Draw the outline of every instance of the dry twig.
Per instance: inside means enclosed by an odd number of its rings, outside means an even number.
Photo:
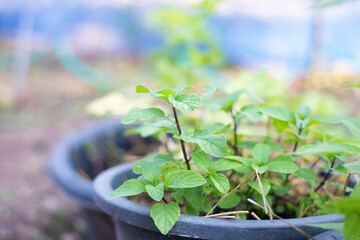
[[[213,217],[224,216],[230,215],[245,214],[249,214],[249,211],[234,211],[230,212],[227,212],[215,214],[204,216],[209,218]]]
[[[241,183],[231,191],[223,196],[212,208],[205,216],[205,217],[210,215],[211,211],[212,213],[214,209],[227,197],[235,191],[245,184],[254,176],[254,171],[245,181]]]
[[[255,219],[260,220],[261,220],[260,217],[259,217],[255,214],[257,213],[251,212],[251,214]]]
[[[297,231],[305,236],[310,239],[315,240],[317,240],[311,236],[311,235],[307,233],[303,230],[297,227],[291,223],[282,218],[276,214],[271,211],[273,210],[270,210],[275,217],[286,223],[296,230]],[[253,200],[249,198],[248,197],[247,201],[263,209],[264,210],[266,209],[258,203]]]
[[[234,216],[219,216],[215,218],[224,219],[236,219],[236,217]]]

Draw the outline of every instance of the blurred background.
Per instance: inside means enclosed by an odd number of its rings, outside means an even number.
[[[62,193],[53,185],[46,172],[46,163],[50,150],[66,134],[107,117],[120,116],[135,106],[141,106],[142,102],[135,94],[134,87],[139,84],[154,87],[174,86],[182,84],[201,86],[205,84],[215,86],[227,92],[239,88],[250,88],[269,103],[286,106],[293,109],[301,102],[310,106],[317,116],[358,116],[360,60],[360,1],[332,0],[325,1],[307,0],[282,1],[278,0],[184,0],[178,1],[154,0],[133,1],[125,0],[41,0],[35,1],[13,0],[0,2],[0,239],[84,239],[87,226],[79,212],[77,205]]]

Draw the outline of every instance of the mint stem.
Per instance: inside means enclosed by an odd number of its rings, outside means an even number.
[[[235,113],[234,115],[233,110],[231,110],[231,115],[233,120],[234,126],[234,133],[233,131],[234,139],[234,154],[237,155],[238,155],[238,148],[237,133],[237,123]]]
[[[293,150],[292,152],[296,152],[298,145],[298,141],[299,143],[298,139],[297,139],[294,145]],[[303,129],[301,123],[298,131],[298,135],[300,135],[302,133]]]
[[[297,139],[294,145],[292,152],[295,153],[297,149],[298,145],[299,139]],[[300,135],[302,133],[303,129],[301,123],[298,131],[298,135]],[[285,180],[285,184],[288,183],[289,179],[289,174],[287,174]]]
[[[316,193],[322,186],[323,186],[330,175],[330,174],[332,171],[332,169],[335,163],[336,158],[334,158],[331,164],[330,169],[329,169],[327,174],[326,175],[323,179],[321,183],[319,185],[315,190]]]
[[[191,170],[188,157],[187,156],[185,145],[184,141],[181,138],[180,140],[181,146],[183,154],[184,159],[187,166],[188,170]],[[175,120],[179,135],[181,136],[182,133],[179,121],[177,115],[175,107],[173,105],[173,112]]]

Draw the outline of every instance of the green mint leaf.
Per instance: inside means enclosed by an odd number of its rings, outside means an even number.
[[[182,130],[182,134],[186,136],[192,137],[194,134],[195,130],[191,128],[185,128]]]
[[[156,90],[152,90],[151,93],[154,97],[161,98],[165,97],[168,98],[169,96],[170,95],[175,93],[171,88],[167,87],[165,88],[164,88]]]
[[[230,155],[228,156],[227,156],[223,159],[234,161],[239,162],[244,165],[248,167],[251,167],[252,161],[251,159],[247,157],[243,157]]]
[[[240,114],[243,114],[255,120],[261,120],[263,116],[262,112],[260,111],[258,106],[254,105],[246,105],[242,107],[240,111]]]
[[[309,181],[313,181],[317,179],[317,177],[314,171],[310,169],[303,168],[299,168],[298,170],[293,173],[296,177],[302,178],[307,180]]]
[[[330,124],[337,124],[341,123],[341,119],[340,121],[338,118],[322,117],[315,117],[311,119],[309,125],[317,124],[321,123]]]
[[[116,198],[136,195],[140,193],[145,192],[145,189],[144,184],[141,180],[137,179],[130,179],[125,182],[119,187],[111,193],[108,195],[106,199],[109,200]]]
[[[175,97],[175,96],[171,94],[168,99],[171,104],[177,109],[184,113],[188,113],[192,112],[195,108],[200,107],[202,104],[202,100],[195,94],[182,94],[178,96]]]
[[[214,88],[209,86],[204,86],[205,93],[200,96],[200,97],[203,102],[207,100],[217,89],[218,88]]]
[[[252,167],[248,167],[244,165],[233,169],[235,172],[243,175],[246,174],[244,175],[249,175],[251,174],[253,170]]]
[[[171,193],[171,195],[175,200],[181,204],[183,204],[183,193],[182,189],[177,188],[174,192]]]
[[[295,121],[295,117],[293,112],[286,108],[274,106],[268,106],[270,107],[265,107],[260,109],[261,112],[266,115],[272,118],[287,122],[293,122]]]
[[[251,166],[254,170],[258,171],[259,174],[261,174],[267,171],[268,169],[268,165],[258,166],[257,164],[253,163],[252,162]]]
[[[271,171],[281,173],[292,173],[296,172],[299,168],[293,161],[293,159],[291,156],[285,155],[281,155],[274,157],[268,164],[268,170]]]
[[[203,151],[197,151],[193,153],[192,152],[191,157],[194,162],[199,168],[203,170],[207,170],[211,168],[212,162],[212,161],[208,155]]]
[[[356,134],[359,135],[360,135],[360,119],[356,119],[345,117],[342,120],[343,125],[345,125],[351,132]]]
[[[230,186],[228,178],[223,174],[221,173],[214,173],[216,174],[212,174],[210,177],[213,182],[215,187],[222,193],[227,193],[229,190]]]
[[[142,171],[144,178],[148,181],[152,183],[154,183],[159,179],[160,179],[161,174],[161,170],[159,166],[155,163],[151,162],[145,162],[142,167]]]
[[[229,127],[221,123],[215,123],[209,126],[207,125],[203,125],[201,128],[201,130],[205,130],[215,134],[218,133],[220,133],[222,131],[227,131],[225,130]]]
[[[291,154],[299,155],[314,154],[333,153],[355,152],[359,152],[360,150],[358,147],[349,144],[343,143],[320,143],[322,144],[312,145],[308,145],[300,147],[297,152]]]
[[[219,110],[228,111],[232,109],[234,103],[237,101],[241,94],[245,92],[244,90],[239,90],[229,95],[224,98],[218,98],[209,100],[206,104],[210,111],[214,112]]]
[[[270,146],[271,150],[277,152],[284,152],[285,150],[283,146],[281,144],[274,142],[267,140],[269,141],[265,141],[264,143]]]
[[[137,87],[136,85],[136,93],[150,93],[150,90],[146,87],[142,85],[138,85]]]
[[[206,153],[216,157],[222,157],[227,155],[228,153],[227,143],[224,135],[223,134],[215,135],[207,131],[200,131],[194,135],[195,143],[197,143],[203,151],[207,152]]]
[[[289,129],[289,122],[284,121],[276,119],[273,119],[273,123],[277,132],[283,132],[285,130]]]
[[[353,162],[342,165],[349,170],[354,172],[358,174],[360,174],[360,162],[359,161]]]
[[[264,194],[265,196],[269,193],[271,186],[268,180],[266,179],[261,179],[262,186],[264,191]],[[250,180],[248,183],[252,189],[253,188],[255,190],[260,194],[262,194],[261,191],[258,181],[254,182],[253,180]]]
[[[199,216],[199,211],[195,209],[195,208],[190,205],[187,205],[186,208],[185,212],[187,215],[198,216]]]
[[[307,139],[309,135],[309,131],[307,129],[305,130],[299,135],[297,132],[299,130],[297,130],[294,132],[288,134],[292,134],[296,136],[297,138],[305,140]],[[302,126],[304,126],[303,124]]]
[[[239,145],[240,148],[249,149],[253,149],[257,143],[256,141],[246,140],[245,141],[241,141],[243,142]]]
[[[296,132],[298,132],[298,129],[302,128],[303,129],[309,124],[311,119],[310,118],[310,117],[304,119],[300,119],[302,118],[297,114],[295,114],[295,121],[296,125],[295,123],[297,130],[296,128]]]
[[[161,183],[155,186],[149,185],[150,184],[145,185],[145,187],[146,191],[151,198],[156,201],[160,201],[163,197],[164,193],[163,183],[161,181]]]
[[[230,209],[236,207],[240,203],[241,199],[241,197],[235,192],[233,192],[222,201],[219,205],[220,208],[225,209]]]
[[[240,162],[234,161],[230,159],[220,159],[222,160],[214,161],[213,164],[213,169],[215,172],[220,171],[224,171],[234,169],[242,166],[242,164]]]
[[[166,117],[164,113],[161,109],[155,108],[142,109],[138,108],[133,108],[124,116],[121,122],[121,124],[131,124],[137,121],[143,121],[153,119],[155,118],[160,119],[165,119]]]
[[[278,195],[285,195],[289,193],[289,190],[290,192],[292,188],[291,186],[277,185],[276,187],[276,185],[272,187],[274,192]]]
[[[133,168],[133,172],[136,174],[143,174],[143,165],[148,162],[158,166],[159,168],[163,166],[165,164],[169,162],[176,161],[170,155],[164,154],[156,154],[153,153],[146,155],[144,158],[136,162]]]
[[[195,187],[200,186],[206,183],[206,181],[204,177],[198,173],[194,171],[186,170],[181,170],[179,171],[171,172],[165,176],[164,182],[165,186],[169,187],[170,188],[191,188]]]
[[[143,138],[150,137],[148,136],[153,136],[161,130],[159,127],[152,126],[148,125],[142,125],[134,128],[127,129],[125,134],[131,135],[135,135],[135,134],[139,135]]]
[[[271,151],[271,149],[269,145],[262,143],[258,143],[258,145],[257,143],[253,149],[252,154],[252,155],[255,161],[260,163],[264,163],[268,162]]]
[[[334,171],[343,175],[349,176],[348,175],[348,169],[342,165],[340,164],[334,169],[333,169]]]
[[[175,94],[175,93],[172,89],[167,87],[168,88],[164,88],[156,90],[151,90],[150,93],[152,97],[153,95],[153,97],[161,99],[169,103],[168,98],[170,94]]]
[[[309,117],[311,112],[311,110],[308,106],[300,104],[297,108],[296,113],[300,118],[302,120],[303,120]]]
[[[346,161],[348,157],[347,158],[346,154],[342,154],[340,155],[335,155],[336,158],[341,161],[345,162]]]
[[[177,96],[183,92],[184,91],[190,89],[194,88],[193,87],[186,85],[182,85],[184,86],[179,86],[173,89],[173,91],[175,94]]]
[[[350,214],[356,212],[359,214],[360,214],[360,209],[359,204],[360,198],[354,198],[350,197],[348,198],[339,198],[328,204],[322,209],[319,211],[322,213],[337,213],[347,215],[345,214]],[[353,193],[355,190],[354,188]]]
[[[360,237],[360,227],[359,229],[360,223],[360,217],[359,206],[357,209],[358,211],[354,213],[346,214],[344,218],[344,234],[343,239],[359,239]]]
[[[184,188],[183,190],[183,194],[186,200],[197,210],[201,211],[204,207],[203,194],[203,190],[202,186],[198,186],[200,187],[190,188]]]
[[[171,202],[173,203],[166,204],[162,204],[158,203],[153,206],[152,207],[150,211],[150,215],[154,222],[156,226],[160,231],[163,235],[165,235],[171,230],[178,219],[180,215],[180,210],[179,206],[175,203]]]
[[[205,130],[202,130],[196,133],[192,137],[181,135],[181,139],[185,141],[185,142],[189,142],[198,144],[202,150],[206,152],[208,154],[217,157],[223,157],[227,155],[228,153],[227,143],[224,135],[223,134],[217,135],[215,135],[210,132]]]
[[[360,198],[360,185],[359,184],[355,185],[355,186],[350,196],[352,198]]]

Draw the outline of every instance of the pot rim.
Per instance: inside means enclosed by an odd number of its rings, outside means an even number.
[[[118,129],[123,127],[119,123],[119,119],[112,119],[100,122],[89,125],[69,134],[60,140],[53,149],[50,154],[47,165],[47,171],[53,180],[57,187],[61,188],[68,196],[77,200],[86,207],[96,211],[101,211],[94,202],[93,197],[93,191],[92,180],[86,178],[79,174],[77,168],[76,168],[72,159],[72,149],[78,148],[85,143],[104,134],[111,129]]]
[[[115,219],[146,229],[159,232],[150,217],[150,207],[139,204],[123,197],[110,200],[106,200],[106,197],[115,189],[114,185],[114,181],[118,179],[122,174],[129,173],[136,162],[130,162],[106,170],[97,176],[93,182],[94,190],[94,198],[97,205]],[[183,233],[187,226],[196,227],[204,230],[206,235],[206,228],[215,228],[223,232],[234,232],[234,229],[252,229],[255,231],[260,229],[266,231],[276,228],[291,228],[289,225],[280,220],[241,220],[223,219],[209,218],[181,214],[177,222],[169,233],[172,234],[182,236],[189,236],[189,232]],[[323,215],[299,218],[295,218],[285,219],[298,227],[309,227],[308,224],[338,222],[343,220],[342,216],[335,214],[328,214]],[[192,237],[206,237],[207,235],[201,236],[202,230],[200,230],[195,233],[190,233]]]

